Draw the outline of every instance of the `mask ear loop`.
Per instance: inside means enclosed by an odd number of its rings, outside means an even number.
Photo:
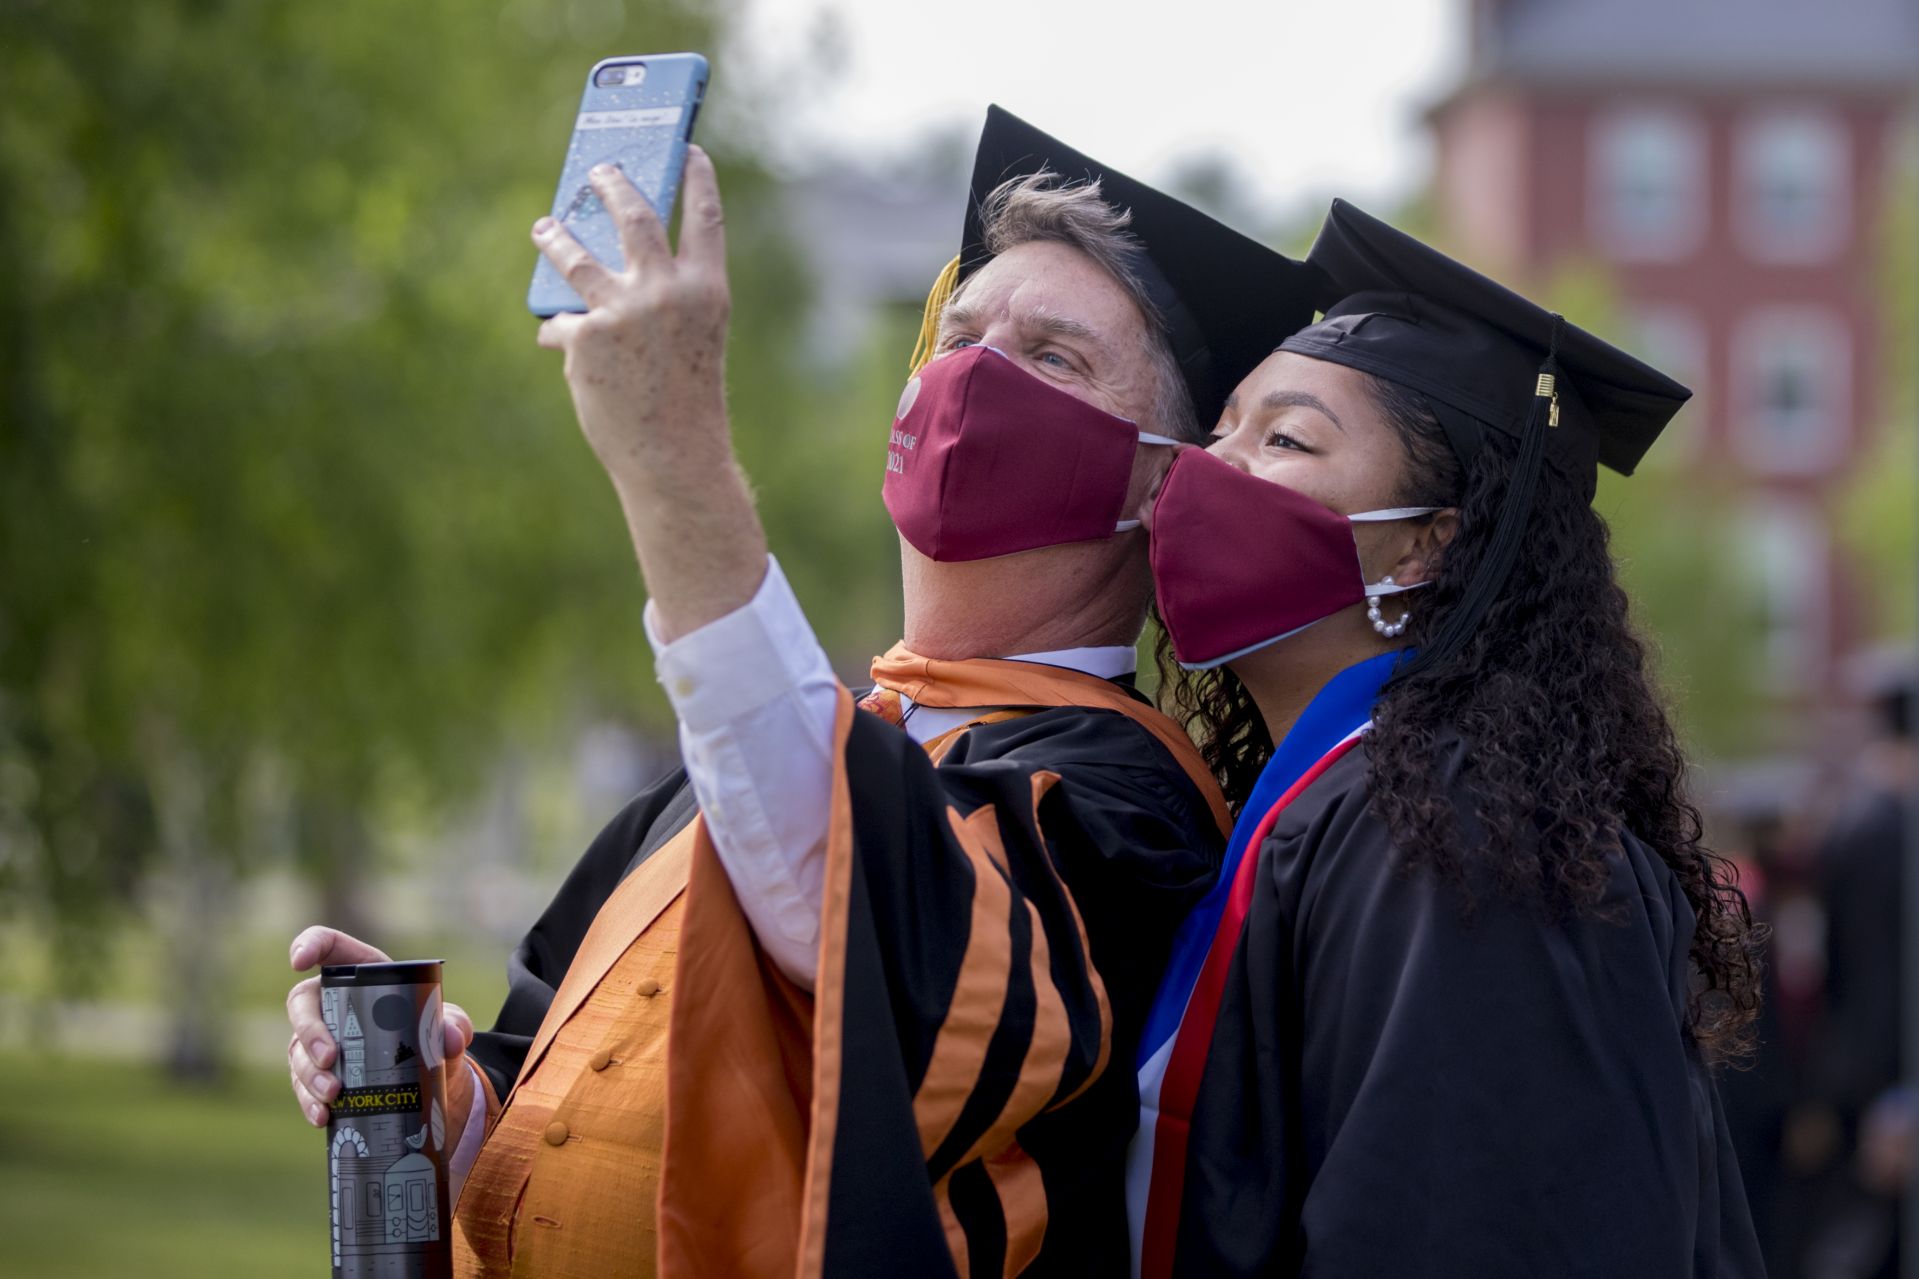
[[[1142,430],[1137,432],[1138,442],[1145,445],[1170,447],[1179,447],[1188,442]],[[1115,535],[1142,527],[1142,521],[1135,519],[1117,521],[1114,531]]]
[[[1448,508],[1438,507],[1398,507],[1354,514],[1347,517],[1351,522],[1387,522],[1418,517],[1435,513]],[[1373,598],[1394,595],[1421,588],[1433,584],[1429,581],[1405,585],[1394,584],[1389,575],[1379,583],[1365,586],[1364,593],[1366,597]]]
[[[1408,592],[1433,585],[1430,580],[1409,584],[1395,584],[1389,576],[1379,583],[1366,586],[1363,591],[1366,598],[1381,598]]]
[[[1388,522],[1436,513],[1447,508],[1439,507],[1404,507],[1402,508],[1390,508],[1348,515],[1348,520],[1354,522]]]

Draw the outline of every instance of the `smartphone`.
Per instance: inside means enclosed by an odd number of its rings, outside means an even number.
[[[681,179],[687,148],[708,80],[708,61],[697,53],[614,57],[597,63],[589,73],[551,211],[596,258],[616,270],[624,267],[617,227],[589,183],[588,172],[605,161],[615,164],[659,212],[663,222],[669,219]],[[528,309],[540,317],[588,308],[546,257],[539,255],[528,293]]]

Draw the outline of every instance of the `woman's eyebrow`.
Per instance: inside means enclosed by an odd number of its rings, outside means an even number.
[[[1292,407],[1301,407],[1311,409],[1325,415],[1343,434],[1344,428],[1338,417],[1322,399],[1307,392],[1282,390],[1269,393],[1261,401],[1262,409],[1275,410]]]

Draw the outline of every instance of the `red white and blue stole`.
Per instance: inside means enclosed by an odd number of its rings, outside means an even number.
[[[1321,690],[1278,746],[1243,809],[1226,850],[1218,884],[1183,923],[1174,940],[1170,962],[1142,1034],[1138,1062],[1141,1120],[1128,1153],[1127,1200],[1134,1276],[1165,1279],[1172,1274],[1184,1182],[1188,1132],[1227,977],[1251,903],[1259,849],[1285,808],[1360,740],[1379,692],[1404,654],[1395,651],[1343,670]]]

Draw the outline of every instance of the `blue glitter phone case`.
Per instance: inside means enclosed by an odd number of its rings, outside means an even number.
[[[667,221],[678,191],[687,148],[708,79],[708,61],[700,54],[679,54],[613,57],[596,64],[589,74],[551,212],[597,259],[619,270],[624,263],[616,226],[588,182],[589,170],[603,162],[615,163]],[[528,308],[539,317],[586,309],[584,302],[545,258],[539,256],[528,293]]]

